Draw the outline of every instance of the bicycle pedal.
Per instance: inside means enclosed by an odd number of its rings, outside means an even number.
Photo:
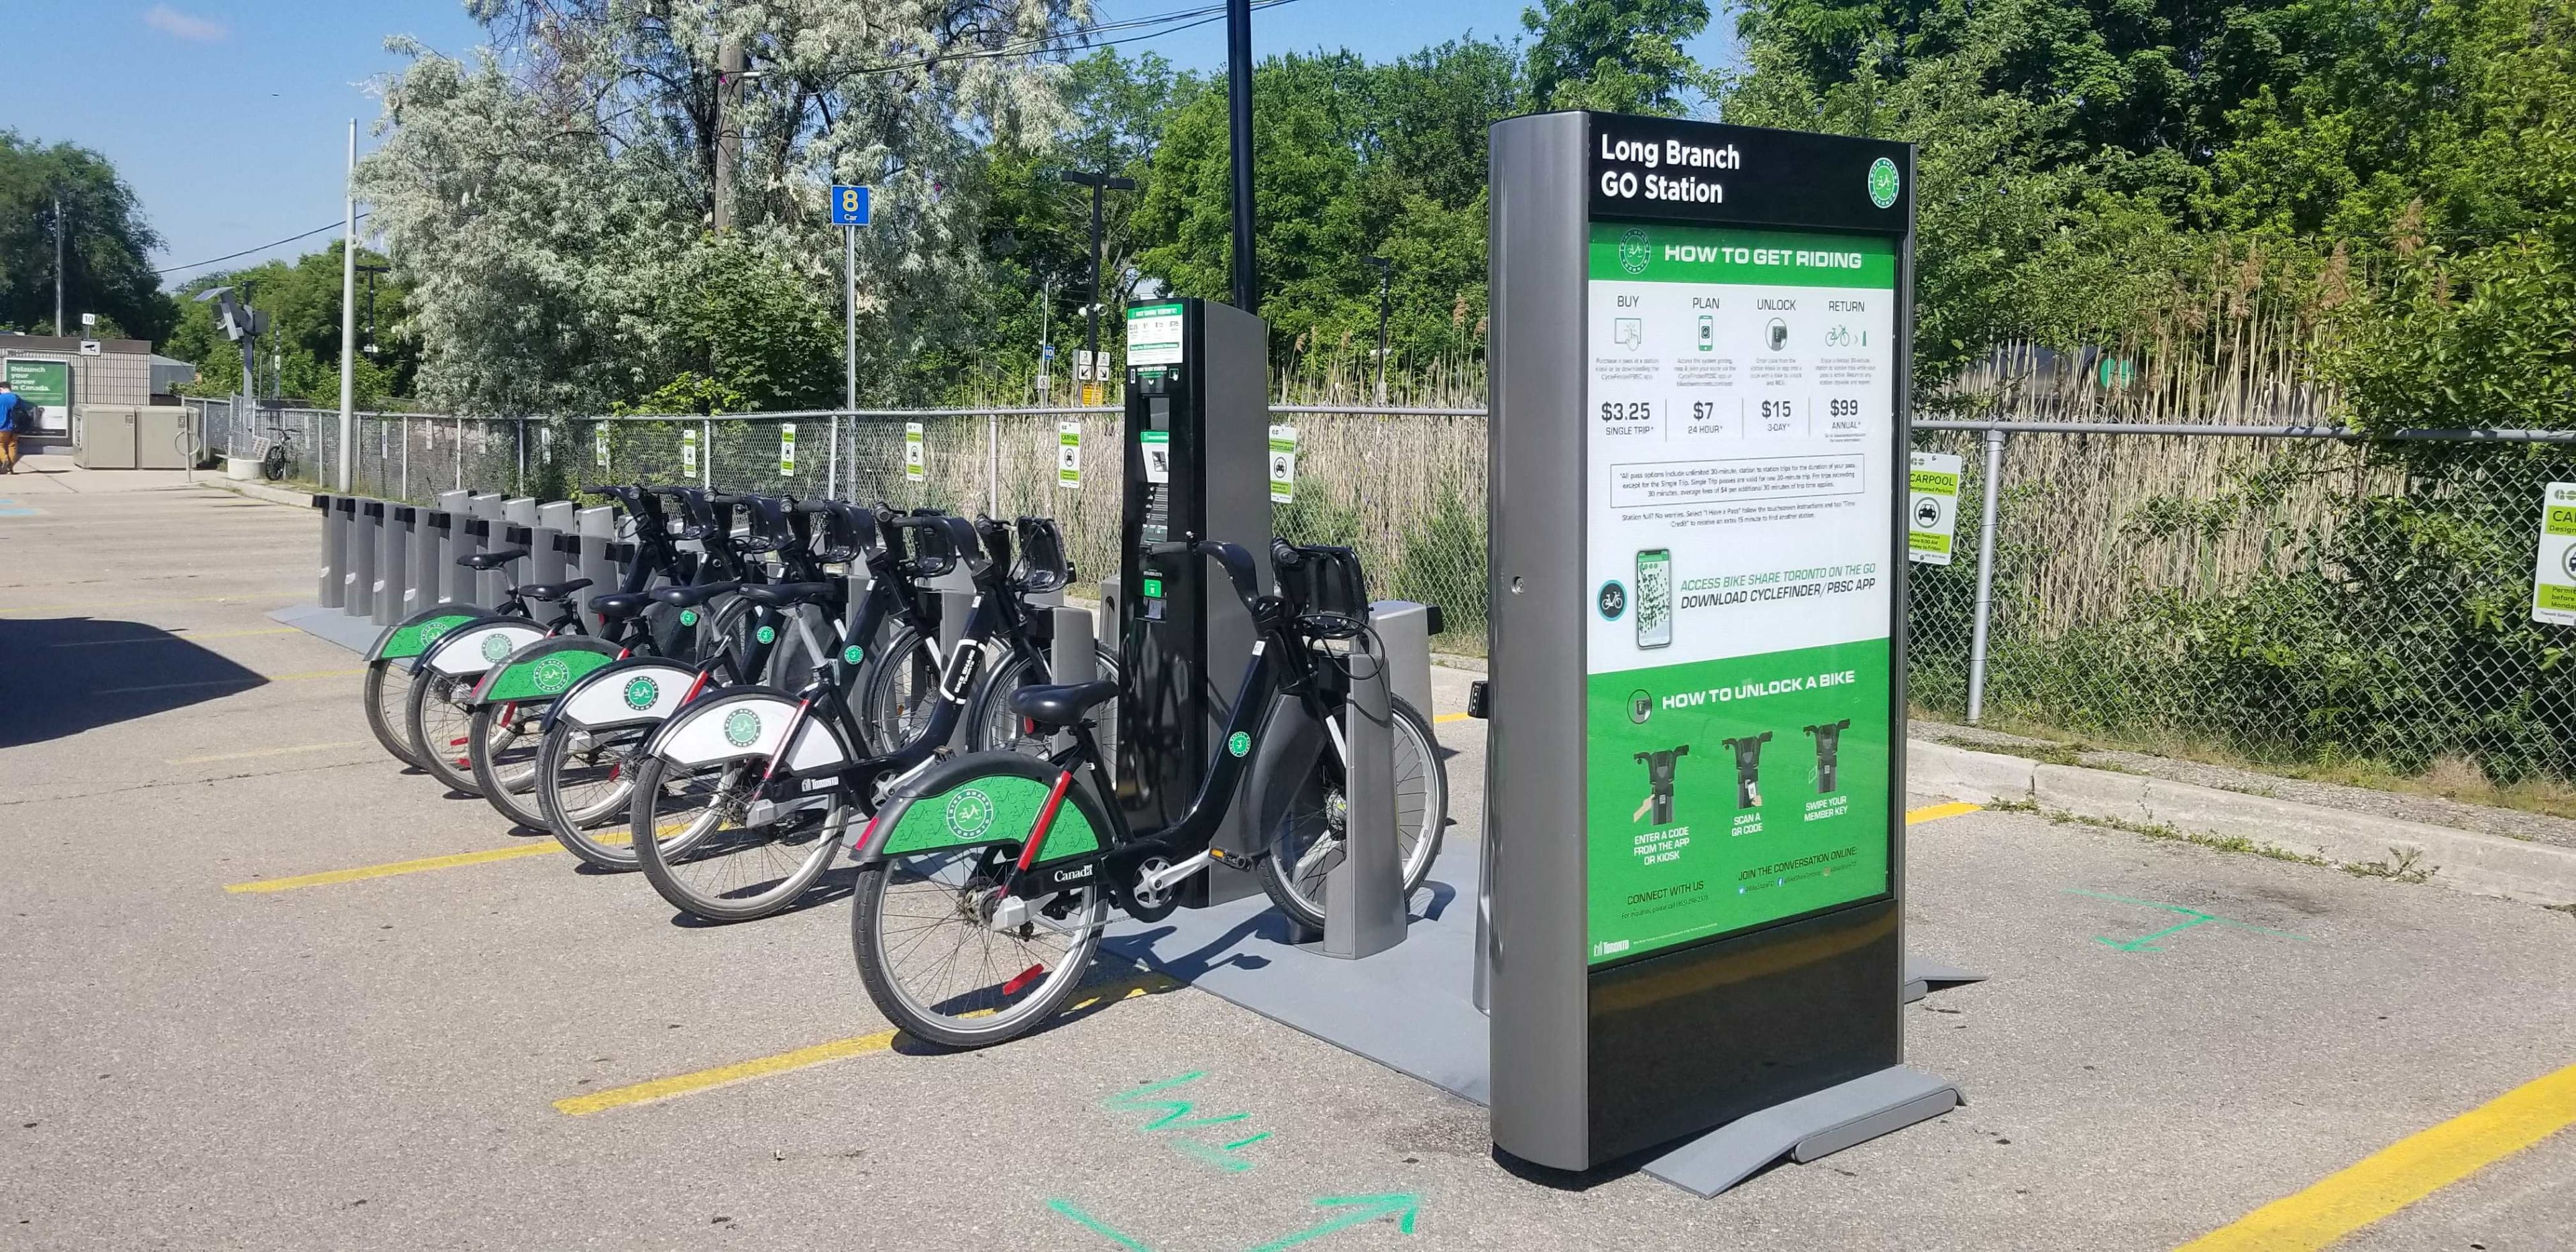
[[[1251,873],[1256,871],[1256,859],[1245,856],[1231,856],[1212,846],[1208,851],[1211,864],[1221,865],[1238,872]]]

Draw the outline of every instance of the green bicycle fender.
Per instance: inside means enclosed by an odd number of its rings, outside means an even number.
[[[408,660],[422,656],[440,639],[457,628],[475,621],[502,616],[485,609],[453,604],[432,606],[418,611],[383,631],[366,654],[368,662],[385,659]]]
[[[957,757],[922,775],[890,797],[852,845],[853,859],[864,864],[903,854],[969,846],[1021,843],[1044,809],[1060,770],[1021,753],[989,750]],[[1086,788],[1070,787],[1047,833],[1040,864],[1097,851],[1104,846],[1102,834],[1107,828]]]

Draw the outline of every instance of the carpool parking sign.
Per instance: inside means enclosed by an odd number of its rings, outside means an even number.
[[[2576,483],[2550,483],[2545,491],[2536,564],[2532,619],[2537,622],[2576,627]]]
[[[831,223],[840,226],[866,226],[870,224],[871,202],[870,187],[862,185],[836,185],[832,188],[831,205]]]

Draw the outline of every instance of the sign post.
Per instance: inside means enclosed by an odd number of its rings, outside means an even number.
[[[1507,120],[1492,129],[1494,380],[1490,498],[1515,502],[1493,517],[1489,838],[1494,841],[1491,1010],[1492,1136],[1507,1153],[1567,1171],[1686,1139],[1675,1181],[1712,1194],[1786,1151],[1807,1159],[1954,1107],[1955,1087],[1901,1066],[1903,614],[1910,488],[1906,422],[1912,255],[1912,149],[1906,145],[1644,117],[1562,112]]]
[[[831,221],[843,228],[845,275],[845,410],[855,411],[857,407],[855,306],[856,302],[855,267],[855,239],[857,229],[871,223],[871,189],[863,185],[834,185],[831,192]],[[828,456],[826,495],[837,489],[838,481],[839,421],[836,417]]]

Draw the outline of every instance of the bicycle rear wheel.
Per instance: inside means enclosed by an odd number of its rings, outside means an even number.
[[[448,676],[425,664],[417,666],[407,698],[407,724],[414,742],[420,746],[419,764],[432,776],[455,791],[468,795],[482,794],[472,775],[470,755],[471,713],[457,702],[471,692],[480,675]]]
[[[1292,803],[1259,869],[1262,886],[1282,911],[1307,928],[1320,930],[1324,926],[1327,876],[1344,858],[1348,808],[1345,773],[1338,756],[1328,744]],[[1429,724],[1406,701],[1392,699],[1395,830],[1403,890],[1408,895],[1422,886],[1435,860],[1447,825],[1445,767]]]
[[[362,704],[370,730],[380,745],[405,766],[421,768],[418,746],[410,737],[407,709],[407,689],[412,677],[411,670],[393,658],[380,658],[369,663],[362,679]]]
[[[741,824],[762,772],[762,761],[741,759],[694,767],[675,766],[658,758],[647,758],[636,768],[629,834],[637,861],[655,888],[674,907],[713,922],[745,921],[778,912],[794,901],[824,872],[857,808],[835,793],[825,809],[790,813],[755,827]]]
[[[634,870],[639,864],[626,827],[636,765],[630,758],[658,724],[649,724],[587,732],[563,722],[545,733],[537,753],[534,793],[547,827],[564,847],[586,863],[602,869]]]
[[[549,828],[535,796],[536,758],[540,743],[539,725],[547,706],[535,703],[500,702],[477,707],[468,734],[472,774],[485,799],[499,812],[518,826],[540,830]]]
[[[988,1047],[1021,1036],[1053,1016],[1078,987],[1094,955],[1106,917],[1107,900],[1096,884],[1060,894],[1031,912],[1029,922],[999,930],[989,922],[998,899],[1000,875],[1010,867],[1013,845],[985,845],[890,857],[861,869],[854,887],[853,946],[864,985],[873,1003],[899,1028],[925,1041],[956,1048]]]

